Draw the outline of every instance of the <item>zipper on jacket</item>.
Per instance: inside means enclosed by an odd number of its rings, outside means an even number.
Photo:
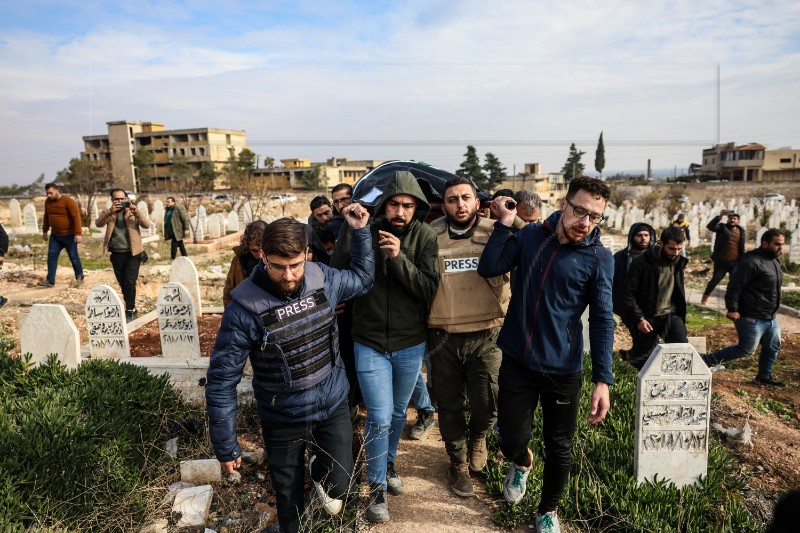
[[[532,316],[531,324],[535,323],[538,315],[539,306],[541,301],[544,284],[546,280],[553,262],[557,255],[559,249],[562,244],[556,238],[556,247],[551,253],[547,264],[543,272],[539,287],[539,289],[534,307],[533,318]],[[530,349],[534,332],[532,325],[526,344],[525,349],[526,353]]]

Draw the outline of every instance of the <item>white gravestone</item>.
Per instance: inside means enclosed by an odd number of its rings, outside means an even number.
[[[141,217],[149,220],[149,211],[146,202],[141,201],[136,204],[136,208],[139,213]],[[150,237],[154,235],[155,226],[151,224],[150,228],[140,227],[140,233],[142,237]]]
[[[228,215],[227,220],[227,233],[235,233],[239,231],[239,220],[236,212],[231,211]]]
[[[197,210],[197,222],[199,230],[201,230],[203,235],[208,234],[207,227],[207,213],[205,207],[201,205]]]
[[[223,222],[220,215],[216,214],[212,214],[208,219],[207,225],[208,229],[209,239],[219,239],[222,233],[222,228]]]
[[[194,301],[185,287],[179,283],[171,282],[163,286],[159,292],[156,305],[162,352],[163,357],[189,359],[201,357],[198,330]]]
[[[9,202],[10,219],[9,224],[10,227],[22,227],[22,216],[19,201],[14,198],[12,198]]]
[[[59,360],[68,368],[72,369],[77,368],[80,362],[80,338],[78,330],[63,305],[49,304],[35,304],[31,308],[20,329],[21,351],[23,355],[28,353],[32,354],[31,362],[36,363],[44,362],[50,354],[56,354]]]
[[[185,256],[179,256],[173,262],[170,269],[170,274],[169,278],[170,282],[177,282],[184,286],[189,292],[194,301],[197,316],[202,316],[202,306],[198,272],[192,260]]]
[[[96,221],[99,216],[99,214],[97,200],[96,200],[92,202],[92,204],[90,218],[90,227],[93,228],[97,228],[96,223]]]
[[[696,483],[699,477],[707,475],[709,426],[711,402],[711,374],[707,366],[692,345],[685,343],[657,345],[647,362],[638,375],[636,395],[637,401],[635,440],[634,471],[638,482],[652,481],[656,475],[660,479],[666,478],[678,487]]]
[[[126,358],[130,356],[127,327],[124,311],[123,303],[114,289],[107,285],[99,285],[90,291],[86,301],[85,308],[90,351],[93,358]]]
[[[38,233],[39,229],[35,208],[33,204],[27,204],[23,210],[24,226],[26,233]]]
[[[762,235],[768,230],[768,228],[761,226],[757,231],[755,235],[755,242],[757,247],[760,246],[761,240]]]

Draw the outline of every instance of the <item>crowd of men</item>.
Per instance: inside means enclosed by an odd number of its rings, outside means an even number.
[[[290,218],[248,224],[235,251],[223,292],[225,310],[207,373],[206,395],[211,442],[223,470],[232,474],[241,464],[242,450],[236,437],[237,387],[249,358],[253,369],[253,384],[279,517],[269,532],[298,532],[305,506],[303,487],[306,467],[324,511],[340,513],[345,497],[354,488],[353,423],[362,405],[366,410],[364,443],[370,498],[365,518],[374,523],[390,521],[389,496],[405,492],[397,452],[410,403],[419,411],[411,436],[422,439],[432,427],[434,409],[421,368],[424,360],[438,411],[439,428],[448,458],[448,487],[459,497],[473,496],[473,479],[487,462],[486,433],[497,427],[502,455],[510,461],[503,490],[506,501],[519,504],[525,494],[534,456],[529,446],[534,411],[541,407],[544,451],[542,490],[533,525],[537,532],[560,532],[557,511],[568,480],[581,391],[584,355],[582,315],[588,307],[592,382],[589,424],[601,423],[609,409],[615,312],[632,336],[632,349],[621,352],[623,359],[640,370],[658,342],[686,343],[685,246],[690,238],[681,216],[657,236],[656,228],[642,222],[631,225],[626,247],[613,255],[601,242],[599,227],[611,191],[603,181],[586,177],[574,178],[556,210],[541,220],[541,198],[529,191],[498,190],[483,211],[474,182],[455,177],[444,185],[440,216],[436,216],[412,172],[398,170],[387,182],[371,213],[353,198],[353,188],[345,183],[312,200],[307,224]],[[780,230],[767,230],[756,249],[744,254],[745,235],[737,214],[724,211],[707,226],[715,233],[714,274],[702,298],[704,304],[724,275],[731,275],[724,303],[739,335],[739,344],[702,356],[716,370],[725,361],[751,355],[761,346],[756,384],[783,386],[772,373],[780,348],[780,326],[776,318],[782,281],[779,259],[785,239]],[[123,294],[127,319],[136,318],[136,282],[144,254],[139,228],[151,225],[121,189],[113,189],[110,207],[100,212],[95,224],[105,228],[104,246]],[[43,236],[49,239],[47,277],[38,284],[53,287],[59,252],[66,247],[78,284],[84,277],[76,246],[82,241],[78,206],[54,184],[47,184]],[[173,261],[189,232],[187,211],[169,197],[164,223]],[[0,265],[7,246],[0,231]]]

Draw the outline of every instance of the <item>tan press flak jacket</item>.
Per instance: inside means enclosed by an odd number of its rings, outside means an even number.
[[[477,267],[480,256],[494,228],[494,222],[480,217],[471,239],[450,239],[445,216],[429,224],[437,232],[440,282],[432,304],[428,323],[429,327],[443,329],[451,333],[468,333],[481,331],[501,326],[506,313],[510,297],[509,274],[486,279],[478,275]]]

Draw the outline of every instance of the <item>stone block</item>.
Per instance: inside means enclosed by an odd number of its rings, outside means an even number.
[[[179,491],[175,498],[172,510],[172,515],[176,520],[175,528],[192,527],[203,527],[207,521],[213,495],[213,489],[211,485],[202,485],[195,487],[187,488]]]
[[[40,363],[45,361],[50,354],[56,354],[61,362],[70,369],[77,368],[81,360],[80,355],[80,338],[79,333],[71,318],[63,305],[47,304],[36,304],[31,307],[20,329],[21,354],[32,353],[32,363]]]
[[[180,462],[181,481],[184,482],[197,484],[218,482],[222,480],[222,474],[219,461],[215,459],[205,459],[203,460],[189,460]]]

